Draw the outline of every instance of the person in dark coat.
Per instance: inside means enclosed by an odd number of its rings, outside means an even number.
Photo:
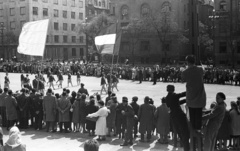
[[[132,107],[134,111],[135,116],[134,117],[134,138],[138,137],[137,136],[138,130],[138,117],[139,105],[137,104],[138,98],[139,97],[135,96],[132,98],[132,103],[130,104]]]
[[[6,107],[4,103],[5,101],[6,96],[7,98],[8,92],[8,88],[4,88],[4,93],[1,93],[0,96],[0,114],[2,118],[2,127],[6,127],[7,125],[6,111]]]
[[[157,79],[157,69],[154,69],[153,74],[153,85],[156,85]]]
[[[34,121],[35,122],[34,116],[35,118],[35,112],[33,108],[33,101],[37,98],[36,94],[36,90],[34,89],[32,89],[32,92],[28,98],[28,107],[29,105],[28,109],[31,121],[31,126],[34,126],[35,125]]]
[[[5,99],[6,112],[6,116],[8,121],[8,125],[7,127],[8,131],[10,127],[11,128],[16,122],[18,117],[17,116],[17,102],[15,98],[14,98],[12,94],[13,94],[11,90],[8,91],[8,95]]]
[[[34,130],[40,130],[42,129],[43,113],[43,94],[36,94],[36,96],[34,100],[32,102],[32,108],[34,112],[35,124],[34,128],[36,129]]]
[[[143,72],[141,67],[138,72],[140,73],[138,73],[139,75],[139,83],[142,83],[143,79]]]
[[[124,110],[122,110],[122,114],[126,116],[126,128],[125,132],[124,143],[120,145],[123,146],[133,145],[133,132],[132,134],[133,130],[132,132],[134,125],[134,111],[131,105],[128,104],[128,99],[127,97],[123,97],[122,100],[124,108]]]
[[[82,127],[82,132],[85,133],[87,132],[85,128],[86,116],[87,116],[86,111],[86,94],[82,94],[81,97],[79,106],[80,116],[80,130]]]
[[[17,97],[17,101],[19,109],[19,116],[20,122],[19,127],[25,129],[27,128],[28,124],[28,101],[26,93],[26,89],[24,87],[21,91],[22,93],[21,95]]]
[[[116,127],[116,133],[119,137],[120,138],[124,138],[125,133],[124,135],[124,133],[126,128],[126,116],[122,114],[123,109],[124,110],[123,101],[121,104],[120,102],[116,108],[116,123],[115,121]]]
[[[39,84],[39,83],[36,75],[35,78],[32,82],[33,89],[38,90]]]
[[[98,107],[96,105],[95,107],[95,102],[94,98],[92,99],[91,99],[89,103],[86,107],[86,115],[97,112],[98,111]],[[96,126],[96,122],[88,120],[86,120],[86,129],[88,130],[89,136],[93,136],[95,135],[95,131],[94,133]]]
[[[177,134],[178,134],[183,145],[184,151],[188,151],[190,150],[190,146],[189,142],[190,134],[188,127],[187,119],[186,115],[183,111],[180,106],[181,104],[186,103],[186,100],[179,101],[179,99],[186,96],[186,92],[180,93],[178,94],[174,93],[175,89],[176,88],[172,85],[168,85],[167,88],[168,95],[166,97],[166,103],[167,105],[170,109],[170,116],[173,126],[176,130]]]
[[[141,140],[139,141],[144,142],[144,135],[147,131],[147,141],[150,142],[152,129],[153,128],[154,116],[154,109],[153,105],[149,104],[149,98],[147,95],[144,100],[144,104],[140,105],[139,111],[138,113],[138,117],[140,122],[139,131],[141,134]]]
[[[88,97],[89,95],[88,90],[84,88],[84,84],[82,83],[81,82],[81,87],[78,91],[78,93],[87,95]]]

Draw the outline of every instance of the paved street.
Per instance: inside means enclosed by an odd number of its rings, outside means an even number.
[[[79,151],[83,150],[82,145],[84,141],[90,138],[87,134],[71,133],[67,134],[53,133],[47,133],[44,131],[34,131],[30,129],[22,132],[22,141],[27,144],[27,150],[34,151],[50,150],[67,151]],[[139,104],[143,103],[143,99],[146,95],[154,99],[156,106],[160,105],[160,98],[166,95],[166,86],[170,83],[164,83],[160,82],[156,85],[152,85],[152,82],[143,82],[142,84],[138,84],[138,81],[134,82],[125,80],[120,80],[119,87],[119,92],[114,91],[117,93],[118,99],[120,102],[122,96],[126,96],[130,99],[134,96],[139,96]],[[112,139],[108,138],[107,141],[102,143],[99,150],[110,151],[117,150],[121,151],[136,150],[136,151],[149,150],[153,151],[156,150],[160,151],[171,150],[183,150],[178,148],[174,148],[170,145],[161,145],[154,140],[154,141],[150,143],[140,143],[136,140],[134,145],[130,148],[126,147],[120,147],[119,144],[123,141],[118,139]],[[215,96],[217,92],[224,92],[227,97],[226,103],[227,102],[229,108],[230,101],[236,101],[236,97],[240,95],[240,87],[224,85],[225,86],[220,85],[206,84],[205,86],[207,94],[208,102],[207,108],[210,104],[210,103],[215,100]],[[81,81],[89,91],[90,94],[92,94],[100,91],[100,78],[92,77],[88,77],[82,76]],[[10,86],[13,91],[20,90],[20,74],[16,74],[11,73],[9,74],[10,82]],[[175,83],[176,92],[180,92],[185,91],[185,83]],[[3,87],[4,78],[5,74],[0,72],[0,79],[1,87]],[[79,87],[77,86],[68,88],[72,91],[73,90],[77,91]],[[8,140],[7,139],[7,133],[4,128],[4,141]],[[67,86],[67,78],[68,77],[64,76],[64,85],[62,86]],[[76,76],[72,76],[72,80],[75,86]],[[62,89],[57,89],[59,90],[55,90],[55,93],[61,93]],[[34,75],[30,75],[30,77],[32,80]],[[106,95],[102,95],[103,99],[105,99]]]

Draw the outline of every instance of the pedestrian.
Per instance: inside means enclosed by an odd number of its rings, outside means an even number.
[[[63,132],[63,123],[64,125],[64,131],[65,133],[69,133],[70,132],[69,129],[69,123],[70,119],[69,112],[71,105],[69,98],[67,98],[66,93],[67,92],[63,92],[61,97],[57,102],[58,115],[59,119],[59,124],[60,132]]]
[[[86,115],[87,117],[86,112],[86,96],[85,94],[81,94],[80,102],[79,106],[80,116],[80,132],[85,133],[87,133],[85,125],[86,123]]]
[[[86,86],[82,83],[81,82],[81,87],[78,91],[78,93],[87,95],[88,97],[89,95],[88,90],[83,87]]]
[[[79,70],[76,75],[77,75],[77,85],[80,85],[81,81],[81,76]]]
[[[131,105],[128,104],[128,99],[127,97],[123,97],[122,100],[124,108],[124,110],[122,110],[122,114],[126,116],[126,128],[124,140],[123,144],[119,145],[122,146],[126,146],[131,145],[129,146],[133,145],[133,135],[134,119],[134,111]]]
[[[55,79],[53,75],[51,74],[53,73],[50,73],[49,78],[49,88],[53,87],[53,91],[55,89],[54,86],[53,81],[55,81]]]
[[[21,142],[20,133],[19,129],[15,126],[11,128],[9,132],[9,137],[4,146],[4,151],[26,151],[26,145]]]
[[[63,78],[62,72],[59,72],[58,77],[58,79],[57,84],[59,81],[58,87],[61,88],[62,88]]]
[[[187,69],[182,72],[182,80],[185,81],[186,81],[186,97],[187,105],[189,110],[190,122],[193,130],[193,134],[199,136],[203,135],[202,134],[201,132],[202,120],[202,110],[206,105],[206,94],[203,81],[203,77],[204,73],[202,68],[195,65],[195,57],[191,55],[186,57],[187,65],[188,65]]]
[[[88,115],[94,113],[98,111],[98,107],[95,105],[95,101],[94,98],[91,98],[89,103],[86,107],[86,115]],[[95,135],[96,123],[96,122],[88,120],[86,120],[86,128],[89,134],[89,136],[93,136]]]
[[[17,107],[18,105],[16,100],[14,96],[13,98],[13,94],[11,90],[9,90],[8,93],[8,95],[5,100],[6,112],[7,119],[8,123],[7,130],[16,124],[17,118],[18,118],[17,113]]]
[[[68,77],[68,81],[67,86],[68,84],[67,88],[68,86],[69,88],[69,82],[73,88],[73,86],[72,82],[71,73],[69,71],[67,75]]]
[[[116,122],[115,120],[116,124],[116,133],[118,136],[120,140],[122,138],[123,139],[125,138],[126,122],[126,115],[123,115],[122,112],[124,110],[124,106],[122,101],[121,103],[118,104],[116,108]]]
[[[80,104],[80,94],[75,94],[77,95],[75,99],[71,99],[75,101],[74,102],[72,105],[72,111],[73,109],[72,114],[73,114],[72,117],[72,121],[74,125],[73,127],[73,131],[75,132],[79,132],[80,115],[80,106],[79,108]],[[71,112],[71,109],[70,110]]]
[[[132,107],[134,111],[134,116],[135,114],[134,119],[134,138],[137,138],[138,137],[137,132],[138,134],[138,118],[139,104],[137,104],[138,98],[139,97],[135,96],[132,98],[132,102],[130,104]]]
[[[170,129],[170,119],[169,110],[166,104],[166,98],[162,98],[162,104],[158,107],[157,108],[155,112],[155,119],[157,124],[156,125],[157,133],[160,134],[160,139],[158,141],[159,143],[164,144],[168,144],[168,136]]]
[[[101,88],[102,86],[100,94],[102,94],[103,89],[106,93],[107,95],[106,85],[106,81],[105,74],[102,74],[101,81]]]
[[[36,94],[36,96],[34,100],[32,102],[32,108],[34,112],[35,124],[34,126],[35,130],[42,130],[43,113],[43,95],[41,92],[40,94]]]
[[[96,112],[88,115],[88,117],[98,117],[98,120],[96,122],[96,127],[95,132],[97,136],[98,134],[98,139],[96,140],[101,141],[107,140],[106,139],[107,130],[106,123],[106,117],[108,116],[109,110],[104,106],[104,102],[103,101],[99,101],[98,103],[99,107],[99,110]]]
[[[113,130],[115,136],[116,134],[116,129],[115,125],[116,115],[116,108],[118,104],[117,99],[117,97],[112,97],[111,100],[108,101],[108,105],[107,103],[106,106],[110,111],[107,117],[107,124],[108,132],[107,136],[110,137],[111,137],[111,133]]]
[[[226,99],[226,97],[224,93],[220,92],[218,94],[217,92],[216,99],[217,104],[216,106],[211,112],[205,115],[204,114],[202,119],[205,121],[208,120],[208,121],[205,128],[204,135],[204,151],[214,151],[215,149],[216,138],[217,138],[218,131],[221,125],[225,115],[226,107],[224,100]]]
[[[2,94],[2,89],[0,89],[0,93],[1,91],[0,96],[0,114],[2,118],[2,127],[6,127],[7,125],[6,109],[5,102],[5,98],[7,97],[8,93],[8,88],[4,88],[4,92]]]
[[[51,124],[52,132],[56,132],[55,128],[56,114],[57,107],[56,102],[56,97],[52,95],[52,89],[48,89],[47,91],[47,95],[45,97],[44,95],[43,102],[43,109],[46,122],[46,131],[49,132],[49,128]]]
[[[8,76],[8,72],[6,72],[6,76],[4,78],[4,88],[8,88],[9,89],[10,88],[9,84],[10,86],[10,81]]]
[[[139,131],[141,135],[141,137],[140,141],[143,142],[144,142],[144,134],[148,133],[147,134],[147,142],[150,142],[152,129],[154,120],[154,109],[153,105],[149,104],[149,98],[147,95],[144,99],[144,104],[140,105],[139,112],[138,111],[138,116],[140,124],[139,127]]]

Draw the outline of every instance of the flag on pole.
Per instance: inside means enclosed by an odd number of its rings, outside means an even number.
[[[45,19],[47,20],[42,20],[25,23],[20,34],[19,39],[19,45],[17,49],[18,51],[18,53],[27,55],[36,56],[43,56],[44,54],[45,45],[46,41],[47,33],[48,29],[49,19]]]
[[[104,29],[100,32],[99,36],[95,37],[95,44],[98,50],[101,54],[112,54],[117,55],[119,50],[120,49],[115,49],[116,47],[116,42],[121,42],[117,39],[122,37],[120,36],[119,38],[119,34],[118,36],[116,29],[117,31],[116,25],[117,27],[117,24],[113,24]]]

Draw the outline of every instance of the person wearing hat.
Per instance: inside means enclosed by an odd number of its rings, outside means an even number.
[[[137,136],[138,130],[138,118],[139,104],[137,104],[138,98],[139,97],[135,96],[132,98],[132,102],[130,104],[132,107],[134,111],[135,116],[134,119],[134,138],[138,137]]]
[[[19,127],[25,129],[28,127],[28,101],[27,97],[28,99],[26,92],[26,88],[24,88],[21,90],[22,94],[16,98],[18,104],[19,110]]]
[[[26,151],[26,145],[22,143],[20,137],[20,133],[19,129],[15,126],[11,128],[9,132],[9,137],[7,141],[4,146],[4,151]]]
[[[78,91],[78,93],[84,94],[83,93],[88,96],[89,96],[88,90],[84,88],[84,85],[85,84],[81,83],[81,87]]]
[[[140,105],[138,115],[139,123],[140,121],[139,131],[141,134],[141,140],[139,141],[144,142],[144,134],[147,133],[147,141],[150,142],[152,129],[153,128],[154,118],[154,109],[153,105],[149,104],[149,101],[150,99],[147,95],[144,99],[144,104]]]
[[[188,65],[187,69],[182,72],[182,80],[186,82],[186,100],[189,111],[190,120],[191,126],[193,129],[194,135],[201,135],[202,117],[202,110],[206,105],[206,94],[203,81],[203,74],[204,76],[203,68],[201,67],[197,67],[195,64],[195,57],[192,55],[190,55],[186,57],[187,65]]]
[[[165,99],[166,100],[166,104],[170,109],[170,117],[172,121],[173,126],[176,130],[177,134],[178,134],[183,145],[184,151],[188,151],[190,150],[190,146],[189,142],[190,134],[188,127],[188,123],[186,115],[181,108],[181,106],[179,105],[186,103],[186,99],[180,101],[180,97],[181,98],[186,96],[186,92],[181,93],[177,94],[173,91],[175,91],[175,89],[174,85],[168,85],[167,87],[167,91],[168,93]]]
[[[124,110],[122,110],[122,114],[126,116],[126,128],[125,132],[124,143],[119,146],[124,146],[133,145],[133,135],[132,131],[134,126],[134,111],[131,105],[128,104],[128,99],[127,97],[123,97],[122,100],[124,108]]]

